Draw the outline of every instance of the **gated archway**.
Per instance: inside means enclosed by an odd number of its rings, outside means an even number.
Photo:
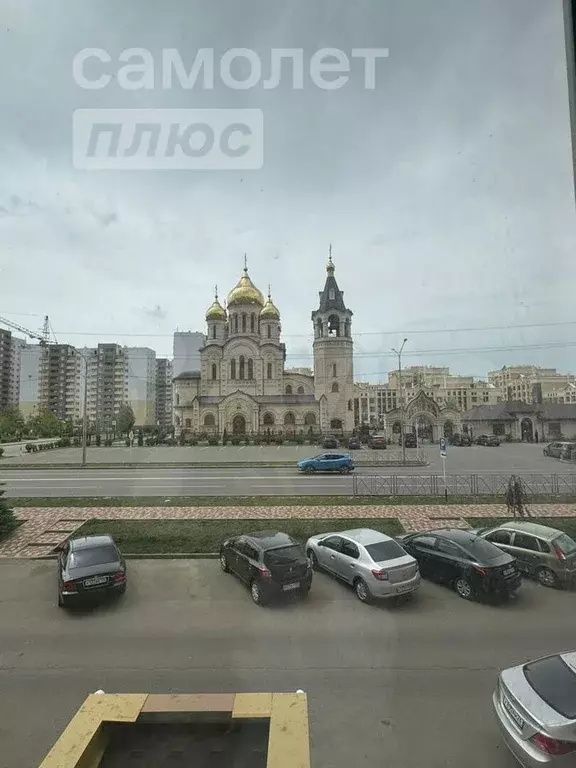
[[[454,423],[450,420],[446,420],[443,426],[443,434],[444,438],[449,439],[453,438],[454,432]]]
[[[246,421],[245,417],[241,414],[236,414],[233,419],[232,425],[233,429],[233,434],[238,435],[242,435],[246,433]]]
[[[521,435],[522,441],[529,442],[533,442],[533,424],[532,420],[528,418],[524,418],[521,422]]]

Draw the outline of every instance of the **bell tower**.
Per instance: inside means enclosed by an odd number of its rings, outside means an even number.
[[[323,410],[320,427],[323,433],[332,432],[336,434],[351,433],[354,427],[353,343],[351,332],[352,313],[344,303],[344,294],[339,288],[334,275],[335,267],[332,258],[332,247],[330,246],[328,261],[326,267],[327,276],[324,288],[319,294],[319,307],[311,315],[314,331],[314,371],[315,395],[317,399],[326,396],[327,408]]]

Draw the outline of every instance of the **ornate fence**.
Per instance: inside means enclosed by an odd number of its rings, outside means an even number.
[[[446,491],[451,496],[483,495],[504,496],[507,492],[510,475],[481,475],[477,474],[461,475],[447,475],[445,484],[443,475],[353,475],[353,495],[396,496],[444,496]],[[576,474],[559,475],[526,474],[517,476],[523,481],[528,496],[553,496],[576,495]]]
[[[392,450],[364,449],[350,452],[355,461],[360,465],[389,466],[425,466],[429,464],[429,460],[426,453],[422,448],[406,450],[405,459],[402,450]]]

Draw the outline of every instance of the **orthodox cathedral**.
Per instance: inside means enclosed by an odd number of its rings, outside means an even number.
[[[334,275],[335,267],[330,254],[327,265],[325,285],[319,296],[318,307],[312,312],[314,369],[285,369],[286,351],[281,336],[281,316],[269,293],[266,299],[249,277],[246,265],[237,284],[229,293],[223,307],[217,293],[205,316],[207,325],[205,343],[201,350],[201,370],[184,372],[174,378],[174,421],[177,435],[183,432],[222,435],[225,429],[228,435],[333,433],[352,432],[354,426],[353,343],[351,331],[352,313],[346,306]]]

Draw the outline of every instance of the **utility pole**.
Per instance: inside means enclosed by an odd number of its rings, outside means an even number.
[[[87,458],[87,428],[88,424],[87,419],[87,405],[88,383],[88,360],[85,354],[76,349],[75,352],[84,360],[84,396],[82,420],[82,459],[81,463],[84,468],[86,466]]]
[[[404,409],[403,387],[402,378],[402,367],[401,358],[404,347],[407,341],[405,337],[399,351],[392,348],[392,352],[398,356],[398,363],[399,381],[400,393],[401,415],[401,440],[403,463],[406,464],[406,457],[405,436],[404,432],[405,428]]]

